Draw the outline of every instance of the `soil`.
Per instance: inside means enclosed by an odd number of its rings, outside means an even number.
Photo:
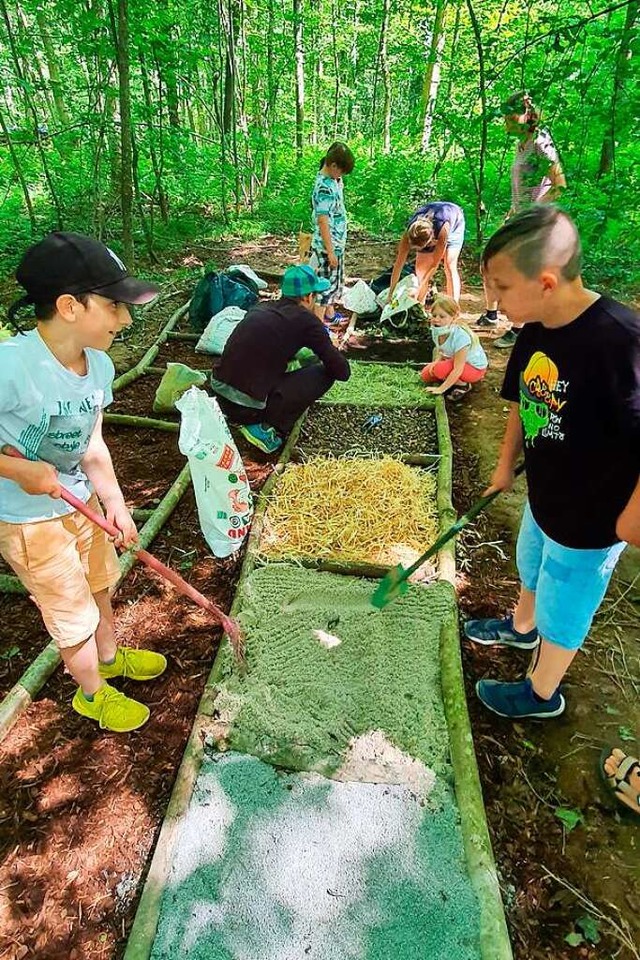
[[[321,406],[312,408],[305,419],[297,445],[297,450],[305,459],[315,455],[372,454],[406,455],[436,453],[437,449],[435,414],[424,410],[380,410],[374,407],[339,406],[333,409],[330,415],[330,438],[327,429],[327,410]],[[363,427],[371,416],[382,416],[381,422],[367,432]]]
[[[122,955],[144,877],[198,703],[220,637],[204,614],[142,568],[134,568],[115,598],[117,636],[167,653],[168,672],[152,684],[123,685],[152,708],[151,720],[141,731],[127,736],[103,734],[71,711],[72,682],[58,670],[0,747],[0,959],[5,960],[114,960]],[[485,712],[472,689],[481,676],[519,677],[527,663],[518,653],[495,653],[462,641],[468,700],[486,807],[516,960],[587,960],[638,957],[611,934],[613,921],[640,940],[640,862],[637,823],[620,817],[599,784],[595,764],[603,743],[617,743],[637,754],[640,723],[637,588],[627,589],[639,569],[638,556],[629,550],[584,650],[570,670],[567,686],[568,711],[561,719],[545,724],[511,724]],[[513,552],[523,494],[505,495],[462,539],[458,549],[461,616],[501,615],[518,593]],[[455,501],[460,511],[477,495],[490,475],[507,412],[498,392],[507,357],[489,345],[505,328],[479,332],[489,351],[490,373],[458,407],[450,406],[455,455]],[[151,549],[225,609],[229,608],[241,560],[215,561],[200,533],[193,498],[187,494]],[[174,435],[108,427],[108,439],[128,497],[140,507],[161,496],[183,463]],[[0,595],[0,693],[7,690],[48,640],[36,609],[26,597]],[[182,267],[213,259],[222,267],[233,259],[275,276],[296,259],[295,240],[269,237],[250,242],[201,243],[178,259]],[[135,326],[131,338],[114,348],[119,371],[132,365],[193,286],[187,281]],[[349,276],[373,277],[393,261],[395,243],[368,243],[352,236],[346,264]],[[386,341],[349,349],[354,358],[422,361],[424,344]],[[124,392],[112,410],[149,416],[158,379],[149,377]],[[599,909],[599,945],[571,947],[564,941],[578,918]],[[254,489],[260,488],[274,459],[262,455],[239,438],[238,445]],[[199,367],[192,345],[175,341],[163,348],[158,366],[175,359]],[[467,288],[464,303],[467,321],[482,313],[482,290]],[[558,806],[580,811],[583,821],[569,832],[554,814]],[[579,901],[568,883],[587,901]]]

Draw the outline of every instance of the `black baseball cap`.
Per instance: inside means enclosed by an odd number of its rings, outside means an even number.
[[[113,300],[129,304],[144,304],[155,298],[160,290],[156,285],[130,276],[121,260],[112,250],[96,239],[78,233],[66,232],[53,232],[27,250],[16,271],[16,280],[28,291],[23,301],[38,304],[53,303],[62,294],[76,294],[95,293]]]

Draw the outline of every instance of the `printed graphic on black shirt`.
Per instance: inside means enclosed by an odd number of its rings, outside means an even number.
[[[568,402],[567,396],[569,387],[568,381],[561,379],[557,365],[542,351],[538,351],[533,354],[520,378],[520,415],[523,426],[525,445],[534,446],[536,439],[541,436],[548,439],[561,442],[565,437],[563,426],[563,412]]]

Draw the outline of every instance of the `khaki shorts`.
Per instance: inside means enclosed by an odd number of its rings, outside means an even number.
[[[19,524],[0,521],[0,553],[13,569],[39,608],[48,632],[60,648],[74,646],[89,638],[96,630],[100,616],[93,594],[115,586],[120,574],[117,554],[106,533],[76,510],[68,515],[49,520]],[[87,503],[93,510],[103,513],[97,498],[94,494]]]

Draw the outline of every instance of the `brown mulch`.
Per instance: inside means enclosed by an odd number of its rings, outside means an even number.
[[[506,909],[515,960],[592,960],[603,957],[631,958],[599,924],[601,939],[597,946],[569,947],[565,941],[577,918],[588,913],[573,896],[546,876],[542,865],[580,890],[585,890],[585,844],[590,841],[578,831],[567,838],[553,809],[566,804],[550,771],[550,765],[536,731],[536,725],[503,720],[488,712],[477,699],[474,687],[478,678],[489,676],[505,680],[520,680],[527,668],[527,655],[494,650],[462,640],[462,652],[467,698],[488,823]],[[513,534],[488,511],[460,536],[458,543],[459,577],[459,600],[461,624],[468,618],[504,616],[514,605],[518,589],[517,578],[492,544],[506,545],[512,550]],[[461,514],[482,491],[476,457],[465,451],[461,436],[456,437],[456,416],[451,419],[455,453],[454,504]],[[598,817],[597,807],[589,812],[590,821]],[[565,717],[553,722],[560,725],[572,722]],[[608,813],[599,828],[607,830]]]
[[[70,710],[75,684],[59,668],[0,747],[0,959],[9,960],[26,957],[41,960],[109,960],[122,954],[143,879],[208,673],[220,640],[220,630],[205,614],[144,568],[135,567],[119,590],[114,602],[117,635],[122,642],[165,652],[169,665],[164,676],[149,684],[116,681],[129,694],[138,697],[151,708],[151,719],[143,729],[127,736],[104,733]],[[244,552],[225,560],[214,559],[200,531],[193,494],[189,490],[150,550],[227,611],[230,607]],[[154,507],[186,462],[177,447],[177,434],[105,425],[104,434],[129,505]],[[49,639],[30,599],[0,594],[0,614],[3,626],[0,642],[0,694],[4,694]],[[240,441],[239,445],[253,491],[257,492],[271,472],[273,460]],[[132,385],[118,411],[151,415],[148,383],[143,378]]]

